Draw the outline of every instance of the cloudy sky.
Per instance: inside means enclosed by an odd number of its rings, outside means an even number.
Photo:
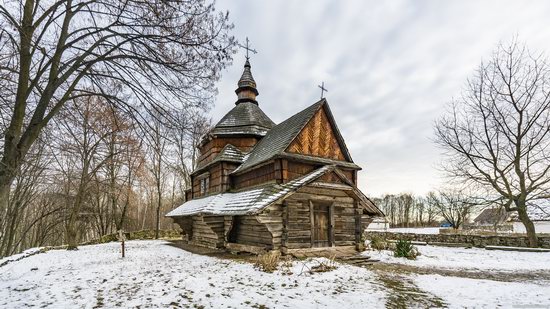
[[[509,41],[516,35],[533,50],[550,52],[550,1],[440,1],[436,0],[424,1],[344,1],[330,0],[290,1],[217,0],[218,9],[229,10],[231,19],[235,26],[234,35],[242,42],[248,35],[252,45],[259,53],[251,58],[252,71],[260,93],[258,100],[261,108],[277,123],[317,101],[321,95],[317,85],[324,81],[328,90],[326,97],[355,162],[364,168],[359,175],[359,187],[369,195],[380,195],[384,193],[410,192],[423,194],[441,184],[442,178],[436,167],[440,159],[438,150],[433,143],[433,122],[444,110],[444,106],[450,99],[459,95],[482,58],[489,56],[499,41]],[[240,51],[235,57],[233,66],[226,70],[219,84],[219,94],[211,114],[215,122],[234,106],[236,83],[241,74],[244,61],[244,51]]]

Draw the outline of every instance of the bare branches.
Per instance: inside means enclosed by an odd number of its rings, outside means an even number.
[[[65,206],[81,204],[71,216],[73,230],[78,230],[87,220],[80,221],[79,208],[105,222],[96,226],[111,226],[103,219],[116,217],[119,226],[123,224],[128,213],[134,211],[132,203],[146,199],[133,185],[138,177],[145,184],[149,176],[143,142],[155,141],[153,126],[157,124],[167,132],[179,130],[177,134],[165,134],[160,141],[171,148],[176,138],[179,159],[158,158],[174,165],[181,164],[177,172],[183,179],[183,187],[193,159],[193,134],[207,119],[190,120],[192,115],[201,115],[209,108],[221,70],[231,62],[235,44],[227,14],[216,12],[213,4],[206,0],[183,1],[105,0],[5,0],[0,6],[0,145],[3,149],[0,158],[0,210],[2,214],[11,209],[8,198],[26,195],[15,190],[23,167],[28,165],[27,157],[45,130],[56,133],[54,141],[48,145],[49,149],[73,154],[62,159],[54,158],[55,169],[48,178],[57,173],[66,175],[60,195],[67,197]],[[113,122],[106,126],[93,122],[85,128],[78,125],[93,119],[93,112],[80,109],[91,100],[102,101],[102,112]],[[36,233],[36,239],[44,239],[60,229],[49,221],[36,229],[26,226],[28,233]],[[83,191],[95,192],[93,199],[84,194],[71,196],[77,182],[74,174],[79,172]],[[110,210],[102,216],[90,207],[92,199],[99,210],[103,208],[103,193],[110,197]],[[23,207],[17,206],[12,212],[15,218],[24,218]],[[160,206],[166,192],[156,189]],[[0,220],[0,233],[6,233],[7,223]],[[75,159],[87,153],[85,161]],[[66,223],[67,217],[53,221]],[[17,243],[25,243],[27,238],[20,238]],[[44,216],[58,213],[52,209]],[[44,222],[35,218],[27,222]],[[50,128],[52,122],[58,126]]]
[[[215,13],[213,5],[200,0],[194,1],[169,1],[155,2],[135,0],[124,1],[100,0],[77,1],[69,0],[58,0],[46,3],[31,1],[20,3],[13,1],[1,6],[0,23],[10,26],[2,29],[4,33],[0,38],[2,44],[9,44],[10,48],[2,49],[0,68],[0,75],[6,79],[16,77],[17,81],[9,80],[4,83],[17,88],[12,97],[5,100],[13,103],[2,112],[11,120],[4,141],[3,166],[13,171],[12,165],[18,165],[17,153],[23,157],[46,124],[55,116],[71,97],[83,89],[106,98],[137,119],[144,113],[154,110],[179,110],[191,107],[207,107],[215,88],[213,82],[219,78],[219,73],[231,60],[235,40],[227,33],[232,27],[228,22],[227,15]],[[114,95],[104,86],[118,81],[120,89]],[[19,62],[7,61],[15,54],[19,55]],[[24,7],[22,14],[17,9],[20,5]],[[6,72],[18,72],[13,77]]]
[[[446,158],[445,170],[451,175],[484,186],[489,186],[498,194],[510,200],[536,198],[548,190],[550,155],[550,91],[549,87],[550,77],[549,69],[544,58],[531,56],[525,48],[514,42],[508,46],[501,45],[487,64],[481,64],[476,75],[468,81],[468,88],[461,98],[451,103],[452,112],[438,120],[435,127],[436,133],[436,141],[445,152]]]
[[[542,55],[534,56],[524,47],[515,41],[508,45],[500,44],[490,60],[485,63],[481,63],[474,77],[468,80],[468,87],[461,98],[450,103],[451,111],[435,123],[436,142],[444,152],[445,158],[444,168],[448,175],[460,181],[489,189],[497,196],[505,201],[504,205],[507,211],[525,212],[529,201],[538,199],[548,194],[550,187],[550,68]]]

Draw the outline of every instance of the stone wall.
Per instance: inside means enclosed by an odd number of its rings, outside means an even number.
[[[402,233],[397,233],[374,231],[368,231],[364,234],[366,239],[371,239],[374,237],[379,237],[391,240],[398,240],[421,241],[430,244],[442,243],[463,244],[476,247],[495,246],[528,247],[528,240],[526,236],[519,235],[501,236],[477,235],[453,234],[424,234]],[[550,249],[550,236],[539,236],[539,247]]]

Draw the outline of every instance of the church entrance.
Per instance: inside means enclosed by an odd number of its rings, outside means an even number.
[[[330,222],[330,209],[329,205],[325,204],[312,203],[312,233],[312,247],[331,247],[330,238],[331,229]]]

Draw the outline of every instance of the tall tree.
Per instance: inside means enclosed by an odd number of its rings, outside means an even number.
[[[467,88],[460,98],[452,101],[449,106],[449,112],[435,123],[436,141],[445,152],[446,161],[445,169],[448,174],[462,181],[486,188],[495,196],[503,201],[505,209],[509,212],[517,212],[519,218],[525,226],[531,246],[538,246],[538,241],[534,225],[528,215],[528,204],[536,200],[550,197],[550,70],[546,59],[542,55],[534,56],[523,46],[514,41],[508,45],[500,45],[489,60],[481,63],[474,76],[468,80]]]
[[[19,168],[30,149],[43,130],[67,103],[79,97],[100,96],[137,119],[152,108],[163,111],[175,108],[201,107],[209,103],[221,70],[230,62],[235,45],[234,39],[228,33],[232,27],[227,14],[216,13],[212,4],[202,0],[185,1],[181,0],[152,1],[138,0],[54,0],[50,1],[28,0],[5,0],[0,5],[0,104],[2,121],[5,125],[0,140],[3,150],[0,156],[0,209],[7,208],[11,187]],[[116,92],[111,86],[117,83]]]
[[[167,169],[166,171],[167,161],[166,157],[168,145],[168,133],[163,121],[163,116],[159,113],[152,115],[150,122],[151,131],[147,142],[149,158],[149,168],[155,188],[155,198],[156,196],[155,207],[156,211],[155,216],[155,239],[159,238],[161,215],[161,211],[163,203],[163,195],[165,191],[167,176]]]
[[[106,105],[104,101],[97,97],[76,98],[63,112],[63,119],[59,121],[60,133],[65,137],[60,139],[60,145],[61,153],[56,160],[62,166],[66,166],[64,173],[67,179],[67,193],[68,215],[66,219],[66,240],[69,249],[76,249],[79,241],[78,227],[84,206],[89,203],[90,185],[98,172],[102,168],[112,159],[113,153],[109,152],[108,142],[114,133],[109,118],[110,110]]]

